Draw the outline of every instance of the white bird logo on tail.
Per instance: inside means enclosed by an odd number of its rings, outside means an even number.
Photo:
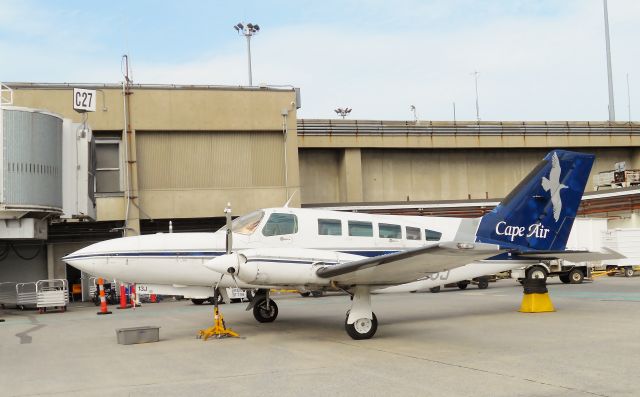
[[[560,195],[560,190],[567,188],[567,186],[560,183],[561,169],[560,163],[556,153],[553,153],[552,160],[552,165],[548,179],[545,177],[542,178],[542,186],[544,190],[550,192],[551,200],[553,207],[553,213],[556,223],[559,219],[562,208],[562,201]]]

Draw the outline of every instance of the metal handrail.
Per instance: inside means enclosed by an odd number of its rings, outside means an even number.
[[[501,136],[510,135],[628,135],[640,132],[640,123],[630,122],[571,122],[567,121],[557,122],[498,122],[484,121],[478,122],[453,122],[431,121],[418,122],[408,121],[354,120],[299,119],[297,123],[297,132],[299,136],[346,135],[497,135]]]

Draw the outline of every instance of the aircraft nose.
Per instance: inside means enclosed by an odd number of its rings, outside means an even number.
[[[232,253],[230,254],[225,254],[212,259],[204,263],[203,265],[210,270],[223,274],[233,274],[237,273],[238,258],[236,253]]]
[[[71,266],[76,268],[86,273],[93,274],[95,271],[95,258],[88,255],[83,255],[82,250],[79,250],[67,255],[62,258],[62,262],[63,261]]]

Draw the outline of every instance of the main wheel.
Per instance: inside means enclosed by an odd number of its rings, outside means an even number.
[[[584,279],[584,275],[582,271],[578,269],[573,269],[569,272],[568,277],[569,279],[571,284],[578,284],[582,283]]]
[[[467,287],[469,283],[465,281],[462,281],[457,283],[457,287],[461,290],[465,290]]]
[[[541,266],[534,266],[529,269],[528,269],[526,273],[526,277],[529,279],[547,279],[548,274],[545,268]]]
[[[303,292],[298,293],[303,297],[307,297],[311,296],[311,292],[310,291],[307,291]]]
[[[436,286],[438,287],[433,287],[429,289],[431,293],[436,293],[440,292],[441,288],[440,286]]]
[[[322,297],[324,295],[323,291],[319,290],[314,290],[310,292],[313,297]]]
[[[348,313],[345,322],[345,329],[348,334],[352,339],[357,340],[370,339],[376,333],[378,324],[377,318],[375,314],[376,313],[372,313],[372,319],[364,318],[358,319],[352,324],[347,324],[348,317]]]
[[[207,299],[202,299],[192,298],[191,300],[193,304],[198,305],[202,305],[206,300]]]
[[[267,300],[265,296],[260,296],[255,304],[253,308],[253,313],[254,317],[258,322],[265,323],[273,322],[277,318],[278,312],[278,308],[276,304],[273,300],[269,299],[269,304],[267,308]]]
[[[478,281],[478,288],[481,289],[487,289],[489,286],[489,280],[485,279],[482,279]]]
[[[624,269],[624,273],[625,277],[632,277],[634,275],[634,271],[632,267],[628,267]]]
[[[560,275],[559,278],[560,279],[562,283],[568,284],[571,281],[568,274],[564,274],[566,275]]]

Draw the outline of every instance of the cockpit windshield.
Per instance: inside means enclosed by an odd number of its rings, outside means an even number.
[[[264,211],[258,210],[242,216],[237,218],[232,221],[232,231],[239,234],[248,235],[252,234],[255,230],[264,216]],[[221,230],[225,230],[226,226],[220,229]]]

